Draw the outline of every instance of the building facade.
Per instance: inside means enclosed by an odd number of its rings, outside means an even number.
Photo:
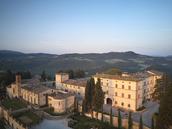
[[[7,87],[7,93],[10,98],[19,98],[24,100],[32,105],[37,106],[41,106],[48,105],[51,107],[53,107],[55,112],[64,112],[74,104],[74,94],[67,92],[65,92],[61,90],[53,88],[50,88],[41,84],[41,83],[32,84],[28,83],[22,83],[21,81],[21,77],[20,75],[16,75],[16,82]],[[58,78],[56,79],[60,82],[62,82],[63,78]],[[82,92],[84,92],[83,90]],[[33,83],[33,80],[32,81]]]
[[[85,79],[69,79],[69,75],[65,73],[57,73],[56,76],[56,81],[55,79],[56,83],[56,88],[67,92],[74,93],[74,94],[82,97],[83,99],[85,95],[85,88],[87,83],[87,79],[83,78]]]
[[[65,92],[60,91],[62,92],[59,92],[48,95],[48,106],[53,108],[54,110],[54,112],[61,113],[65,112],[71,108],[72,108],[74,104],[74,100],[75,98],[74,94],[70,94]]]
[[[102,88],[105,94],[104,104],[110,104],[115,107],[123,108],[129,110],[135,111],[143,106],[143,103],[148,100],[151,99],[151,94],[152,94],[154,90],[154,86],[156,85],[156,80],[162,77],[162,74],[158,74],[152,71],[147,71],[143,72],[131,74],[115,75],[101,74],[97,74],[93,76],[96,82],[99,77],[100,79]]]
[[[46,95],[51,93],[54,92],[53,89],[46,87],[40,84],[35,84],[37,85],[32,86],[28,84],[22,84],[21,81],[21,77],[20,75],[16,75],[16,81],[17,82],[13,83],[7,87],[7,93],[10,98],[21,98],[26,101],[30,103],[31,104],[35,105],[42,106],[47,104],[47,97]]]
[[[26,101],[30,103],[31,104],[41,106],[43,106],[47,104],[47,95],[53,93],[54,91],[54,90],[44,86],[34,86],[36,87],[23,86],[21,89],[21,98]]]
[[[7,93],[10,98],[19,97],[21,94],[21,76],[17,74],[16,76],[16,80],[14,84],[13,82],[12,84],[8,86],[6,90],[7,90]]]

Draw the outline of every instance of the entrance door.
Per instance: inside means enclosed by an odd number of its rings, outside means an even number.
[[[106,101],[108,101],[106,103],[110,105],[112,105],[112,100],[109,98],[108,97]]]

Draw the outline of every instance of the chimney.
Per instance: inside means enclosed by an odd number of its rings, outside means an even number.
[[[20,74],[16,74],[16,82],[17,86],[19,84],[21,84],[21,75]]]

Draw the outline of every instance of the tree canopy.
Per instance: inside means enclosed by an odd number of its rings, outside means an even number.
[[[94,92],[93,101],[93,106],[94,110],[99,111],[100,111],[104,103],[104,93],[101,86],[101,82],[99,78],[98,78],[96,83]]]
[[[143,129],[143,125],[142,116],[141,114],[139,124],[139,129]]]
[[[120,110],[118,110],[118,129],[122,129],[122,121],[121,117]]]
[[[83,108],[84,112],[90,112],[88,111],[92,110],[94,92],[95,87],[95,83],[94,78],[91,78],[91,79],[87,81],[87,83],[85,91],[85,98],[83,104],[84,102],[83,106],[85,106]]]
[[[129,113],[128,122],[128,129],[132,129],[133,123],[132,119],[132,115],[130,111]]]
[[[113,69],[109,69],[103,73],[106,73],[104,74],[117,75],[121,75],[122,73],[122,71],[121,70],[116,68],[111,68]]]
[[[159,97],[160,102],[159,113],[156,119],[156,129],[169,129],[172,124],[172,83],[171,79],[167,76],[165,77],[163,77],[161,81],[162,90],[158,91]]]
[[[84,71],[80,69],[76,70],[68,69],[70,70],[59,70],[58,73],[62,72],[70,74],[69,75],[70,80],[71,79],[76,78],[81,78],[85,77],[85,72]]]

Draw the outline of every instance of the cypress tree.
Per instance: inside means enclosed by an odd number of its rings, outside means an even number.
[[[111,107],[110,114],[110,124],[113,125],[113,118],[112,113],[112,109]]]
[[[121,117],[120,110],[118,110],[118,129],[122,129],[122,122]]]
[[[100,79],[98,78],[94,91],[93,104],[93,106],[94,110],[99,111],[100,111],[104,103],[104,93],[102,89]],[[96,114],[96,119],[98,116],[98,114]]]
[[[79,112],[79,108],[78,101],[76,101],[76,111]]]
[[[94,78],[91,78],[90,81],[90,95],[89,106],[90,104],[89,108],[92,114],[93,110],[93,102],[95,91],[95,82]]]
[[[82,103],[82,114],[86,113],[86,107],[84,106],[86,106],[85,102],[85,98]]]
[[[84,112],[88,112],[89,107],[90,95],[90,80],[88,80],[86,85],[85,92],[85,97],[83,103],[83,110]]]
[[[41,76],[41,80],[43,81],[46,81],[47,77],[46,73],[43,69]]]
[[[92,112],[92,108],[93,100],[95,85],[94,78],[91,78],[91,79],[87,81],[87,83],[85,91],[84,107],[84,111],[87,112]]]
[[[142,115],[140,116],[139,129],[143,129],[143,126]]]
[[[152,116],[151,127],[151,129],[155,129],[154,124],[154,120]]]
[[[130,111],[129,113],[128,120],[128,129],[132,129],[133,123],[132,119],[132,115]]]
[[[102,109],[101,113],[102,113],[101,119],[102,123],[104,121],[103,116],[103,107],[102,105]]]
[[[76,97],[74,100],[74,112],[76,112]]]
[[[164,88],[164,89],[161,96],[160,101],[159,113],[156,120],[156,129],[169,129],[172,124],[172,93],[171,95],[172,91],[172,82],[168,76],[167,76],[165,77],[164,77],[162,81],[164,85],[163,84]]]

